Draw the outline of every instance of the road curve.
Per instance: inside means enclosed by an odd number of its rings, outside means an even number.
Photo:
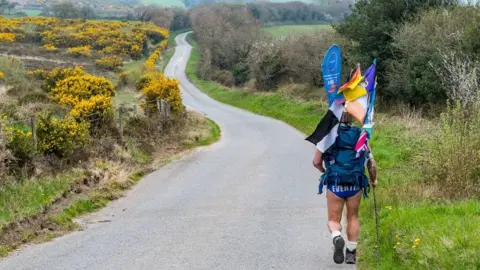
[[[183,35],[177,37],[176,52],[166,69],[166,75],[177,78],[181,83],[183,100],[187,106],[202,112],[219,124],[222,131],[221,141],[172,163],[142,180],[123,198],[110,204],[104,209],[85,218],[90,222],[83,231],[75,232],[50,242],[27,247],[0,262],[0,269],[223,269],[336,269],[348,267],[333,265],[331,239],[326,227],[326,210],[325,197],[317,195],[318,173],[310,166],[314,148],[304,141],[304,136],[284,123],[241,110],[216,102],[198,90],[187,79],[184,72],[191,49]]]

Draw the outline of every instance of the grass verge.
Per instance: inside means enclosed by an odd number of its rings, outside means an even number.
[[[380,267],[376,266],[376,241],[373,199],[371,194],[369,199],[363,201],[360,214],[362,226],[359,247],[359,269],[371,269],[376,267],[380,269],[480,269],[480,257],[475,255],[479,249],[480,237],[478,233],[480,229],[480,202],[471,200],[467,201],[447,201],[432,196],[430,188],[423,183],[418,157],[432,133],[436,132],[434,123],[417,117],[407,116],[391,116],[378,113],[376,117],[377,122],[371,143],[378,165],[378,172],[380,185],[377,189],[377,193],[380,218],[381,246],[382,263]],[[308,134],[313,130],[327,108],[324,102],[317,102],[297,100],[279,93],[266,94],[248,92],[226,88],[216,83],[199,79],[196,74],[196,67],[201,56],[192,41],[193,48],[186,72],[189,79],[201,90],[218,101],[260,114],[281,120]]]

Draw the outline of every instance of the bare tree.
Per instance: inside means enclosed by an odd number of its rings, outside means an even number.
[[[55,17],[63,19],[72,18],[78,18],[80,13],[76,6],[72,2],[68,1],[64,1],[53,5],[52,8],[53,13]]]

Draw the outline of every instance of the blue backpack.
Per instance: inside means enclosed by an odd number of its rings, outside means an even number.
[[[366,158],[369,153],[362,151],[359,155],[355,149],[358,140],[362,132],[361,128],[350,126],[340,125],[338,131],[338,136],[334,144],[322,155],[323,161],[324,159],[326,172],[322,175],[318,193],[321,194],[324,185],[332,186],[339,185],[354,185],[364,189],[365,198],[368,191],[369,183],[365,171]]]

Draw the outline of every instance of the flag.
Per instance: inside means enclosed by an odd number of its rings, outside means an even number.
[[[373,92],[375,88],[376,74],[376,66],[374,62],[366,71],[365,74],[366,91],[369,93]]]
[[[341,86],[338,92],[343,94],[345,98],[346,101],[349,102],[353,101],[362,96],[367,94],[366,90],[363,84],[361,84],[364,80],[365,77],[362,76],[361,73],[360,65],[358,65],[352,77],[348,82]]]
[[[329,106],[331,106],[335,99],[337,94],[337,92],[341,82],[341,78],[342,58],[340,48],[338,45],[334,44],[327,51],[324,57],[322,64],[322,72],[325,91],[328,98]]]
[[[370,151],[368,144],[369,136],[367,131],[363,130],[359,137],[359,138],[354,149],[357,153],[357,157],[359,157],[361,152],[364,151],[364,152],[369,151]]]
[[[338,135],[338,130],[340,123],[344,110],[344,105],[342,104],[332,103],[328,111],[317,126],[313,134],[309,136],[306,140],[316,145],[317,149],[322,153],[326,152],[328,148],[334,144],[336,139]]]
[[[372,65],[367,69],[365,77],[366,84],[366,88],[368,93],[368,104],[366,116],[365,123],[363,127],[371,135],[374,124],[373,120],[374,116],[375,99],[376,95],[376,60],[375,58]]]
[[[367,116],[368,100],[368,95],[364,95],[350,102],[346,101],[345,107],[346,111],[354,117],[361,123],[363,124],[365,120],[366,114]]]

